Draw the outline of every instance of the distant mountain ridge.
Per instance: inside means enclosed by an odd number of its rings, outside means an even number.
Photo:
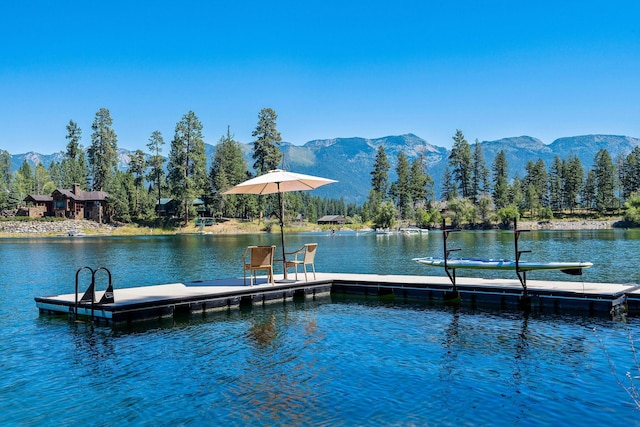
[[[440,192],[442,176],[451,150],[433,145],[413,134],[406,134],[372,139],[355,137],[318,140],[312,140],[301,146],[297,146],[286,142],[281,143],[281,149],[284,154],[284,168],[290,170],[335,179],[340,182],[314,190],[313,194],[320,197],[343,198],[346,202],[363,203],[367,198],[370,188],[371,174],[378,148],[383,145],[391,166],[389,173],[391,183],[397,179],[395,168],[398,155],[402,150],[410,161],[423,153],[427,160],[428,173],[433,177],[436,194]],[[563,159],[574,153],[581,161],[586,171],[592,167],[595,154],[601,149],[607,149],[614,160],[620,155],[626,155],[635,147],[640,145],[640,139],[627,136],[605,135],[585,135],[581,136],[559,138],[547,145],[538,139],[530,136],[509,137],[493,141],[485,141],[481,142],[487,167],[491,167],[494,158],[499,151],[503,150],[507,158],[510,176],[517,174],[522,177],[528,160],[536,161],[540,158],[549,166],[556,154]],[[31,152],[23,154],[12,155],[12,165],[13,171],[17,170],[25,159],[34,166],[39,162],[47,166],[53,161],[59,162],[63,156],[61,152],[48,155]],[[252,153],[253,143],[241,144],[249,168],[253,165]],[[120,167],[126,168],[131,150],[119,149]],[[205,151],[209,163],[216,147],[205,143]]]

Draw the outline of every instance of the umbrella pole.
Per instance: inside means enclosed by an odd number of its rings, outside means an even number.
[[[280,207],[280,217],[281,239],[282,252],[283,272],[283,276],[284,280],[288,280],[287,274],[285,254],[285,250],[284,227],[284,199],[280,190],[280,183],[277,183],[278,191],[278,195]]]

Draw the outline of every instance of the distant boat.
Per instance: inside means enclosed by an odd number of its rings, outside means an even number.
[[[409,227],[400,229],[400,233],[407,235],[421,235],[428,234],[428,229],[424,229],[416,227]]]
[[[387,228],[381,228],[379,229],[375,229],[375,234],[378,235],[390,235],[395,233]]]
[[[456,269],[460,268],[471,269],[512,270],[516,270],[516,261],[505,259],[489,259],[467,258],[454,258],[446,260],[446,267],[450,269]],[[517,266],[520,271],[547,270],[559,270],[567,274],[577,275],[581,274],[582,269],[589,268],[594,265],[590,262],[530,262],[520,261]],[[445,268],[445,258],[424,257],[422,258],[414,258],[413,260],[423,265]]]
[[[80,231],[69,231],[67,234],[68,237],[82,237],[86,235],[84,232]]]

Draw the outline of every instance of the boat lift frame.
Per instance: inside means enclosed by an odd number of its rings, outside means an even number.
[[[442,226],[444,262],[444,269],[453,286],[452,292],[456,297],[458,293],[456,281],[456,268],[449,267],[448,260],[450,253],[460,251],[462,248],[448,249],[447,244],[447,240],[450,233],[461,231],[460,229],[446,229],[446,221],[443,217]],[[520,267],[520,258],[523,253],[531,253],[531,250],[519,250],[519,240],[521,233],[531,231],[527,229],[523,230],[519,230],[517,226],[517,219],[514,217],[514,244],[515,252],[516,274],[523,288],[523,298],[528,297],[527,281],[526,274],[527,270],[522,270]]]
[[[453,286],[452,292],[454,297],[457,297],[458,294],[456,280],[456,269],[448,267],[448,258],[451,252],[461,251],[461,248],[449,249],[447,247],[447,240],[451,232],[457,232],[461,229],[446,229],[446,221],[443,217],[442,226],[443,243],[444,261],[444,267],[445,271],[451,282]]]
[[[515,260],[516,264],[516,274],[523,288],[523,298],[528,296],[527,284],[526,279],[526,270],[520,270],[520,258],[521,254],[526,253],[531,253],[531,250],[518,250],[518,243],[520,236],[521,232],[528,232],[531,230],[519,230],[517,226],[517,220],[518,219],[514,218],[514,243],[516,258]]]

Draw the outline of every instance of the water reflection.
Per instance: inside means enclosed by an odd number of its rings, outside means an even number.
[[[265,319],[257,317],[251,320],[252,324],[248,332],[248,337],[257,344],[259,348],[263,348],[274,341],[277,335],[276,330],[275,314],[272,314]]]

